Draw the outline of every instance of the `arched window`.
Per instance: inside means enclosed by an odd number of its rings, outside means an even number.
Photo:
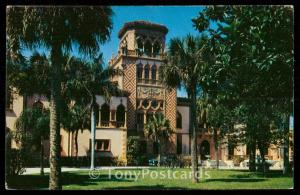
[[[177,110],[176,121],[176,127],[178,128],[182,128],[182,116]]]
[[[144,108],[147,108],[149,105],[149,100],[145,99],[145,101],[144,99],[142,104]]]
[[[38,101],[33,104],[33,108],[40,108],[38,109],[43,110],[44,106],[42,102],[40,101]]]
[[[157,100],[152,100],[151,105],[152,108],[154,109],[158,109],[158,104]]]
[[[125,106],[122,104],[120,104],[117,108],[116,117],[117,123],[117,127],[124,127],[125,121]]]
[[[110,116],[109,118],[110,112],[110,108],[108,104],[106,103],[104,103],[101,107],[101,125],[104,126],[109,126],[109,120]]]
[[[160,52],[160,48],[161,50],[160,45],[158,42],[155,42],[153,46],[153,57],[157,57],[155,56],[158,55]]]
[[[151,69],[151,72],[152,76],[151,74],[152,80],[156,80],[156,76],[157,68],[155,64],[154,64]]]
[[[144,77],[146,81],[146,83],[149,78],[149,70],[150,68],[148,63],[144,68]]]
[[[137,77],[138,79],[142,79],[142,76],[143,66],[141,63],[137,65]]]
[[[137,49],[141,51],[142,53],[143,47],[143,43],[141,38],[139,36],[136,41],[137,43]]]
[[[152,46],[149,40],[145,43],[144,52],[147,56],[151,56],[152,50]]]

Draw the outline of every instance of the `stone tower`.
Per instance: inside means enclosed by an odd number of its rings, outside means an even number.
[[[142,134],[144,125],[150,117],[152,115],[156,113],[162,113],[170,120],[171,126],[174,130],[176,127],[176,89],[168,90],[159,82],[159,75],[158,70],[162,63],[165,46],[165,37],[168,31],[168,30],[165,26],[145,21],[132,21],[124,24],[118,34],[120,40],[117,55],[112,57],[108,65],[113,68],[122,70],[124,74],[121,76],[119,75],[113,76],[112,80],[118,83],[118,86],[123,90],[129,92],[128,103],[128,111],[127,109],[128,116],[127,120],[128,134],[134,132],[138,134]]]

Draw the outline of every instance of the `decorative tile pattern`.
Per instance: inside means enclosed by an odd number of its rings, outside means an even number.
[[[130,63],[132,64],[126,64],[126,66],[124,69],[124,80],[123,84],[124,90],[129,91],[130,93],[127,104],[128,112],[127,110],[128,116],[127,127],[130,131],[130,129],[134,129],[136,128],[135,123],[136,125],[135,109],[136,111],[136,67],[135,63]]]
[[[170,121],[171,128],[174,130],[176,129],[176,108],[177,100],[176,95],[177,97],[177,93],[176,89],[174,89],[170,90],[166,89],[165,106],[166,104],[166,116]],[[176,134],[174,134],[170,139],[171,142],[170,147],[170,151],[175,152],[176,152]]]

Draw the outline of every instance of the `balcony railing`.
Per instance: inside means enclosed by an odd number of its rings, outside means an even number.
[[[121,52],[122,55],[126,55],[130,56],[141,57],[149,58],[158,59],[162,59],[163,57],[163,55],[159,54],[149,54],[151,55],[144,53],[140,52],[137,48],[136,50],[125,50]]]
[[[98,125],[98,127],[111,128],[126,128],[126,124],[125,122],[111,121],[101,121]]]
[[[109,127],[109,121],[101,121],[100,124],[100,126],[107,127]]]
[[[117,128],[121,127],[125,127],[125,122],[116,122],[116,127],[119,127]]]
[[[146,79],[138,79],[138,83],[143,84],[159,85],[160,85],[162,84],[158,81],[160,80]]]

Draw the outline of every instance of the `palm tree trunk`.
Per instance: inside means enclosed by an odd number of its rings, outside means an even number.
[[[44,159],[44,149],[43,140],[43,136],[41,136],[41,141],[40,145],[41,143],[40,148],[40,173],[43,177],[44,173],[44,161],[43,163]]]
[[[213,137],[214,135],[214,141],[215,151],[216,159],[215,157],[216,161],[216,168],[219,169],[219,146],[218,139],[217,135],[218,137],[217,132],[218,134],[217,129],[218,128],[214,128],[214,133]]]
[[[51,85],[50,112],[50,155],[49,162],[50,166],[49,189],[52,190],[62,190],[61,181],[61,175],[60,154],[61,150],[60,145],[60,96],[61,87],[60,76],[61,71],[59,62],[60,56],[60,47],[56,47],[54,46],[51,51],[52,71]]]
[[[93,170],[95,166],[94,164],[95,162],[95,133],[96,127],[95,112],[93,104],[95,102],[93,102],[91,106],[91,165],[90,169]]]
[[[191,95],[192,102],[191,111],[192,111],[191,114],[192,123],[191,127],[192,129],[191,142],[191,150],[192,176],[192,182],[194,183],[198,183],[198,175],[197,177],[198,170],[197,153],[197,144],[196,139],[197,141],[196,132],[196,89],[193,89]]]
[[[253,142],[249,144],[250,148],[249,161],[249,170],[250,172],[254,172],[256,170],[255,159],[256,153],[255,155],[256,151],[256,146],[255,142]]]
[[[218,145],[219,144],[215,145],[215,150],[216,152],[215,151],[216,159],[216,169],[219,169],[219,146]]]
[[[80,130],[76,130],[75,132],[75,136],[74,140],[75,144],[75,154],[76,162],[78,165],[78,131]]]

